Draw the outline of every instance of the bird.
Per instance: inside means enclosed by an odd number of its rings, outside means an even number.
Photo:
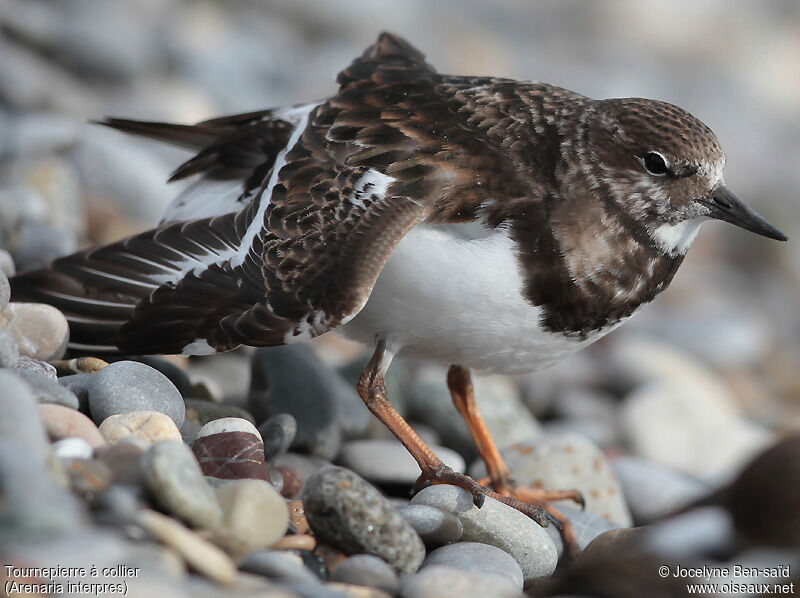
[[[479,508],[488,495],[523,512],[544,526],[554,521],[571,550],[577,545],[570,521],[550,502],[561,499],[583,500],[577,491],[518,487],[475,405],[471,373],[518,373],[544,369],[609,333],[667,288],[704,221],[721,220],[774,240],[787,237],[728,190],[723,181],[724,151],[710,128],[683,109],[665,102],[639,98],[594,99],[553,85],[505,78],[439,74],[407,40],[386,31],[337,76],[337,93],[320,101],[212,119],[189,125],[107,118],[101,125],[191,149],[195,155],[176,169],[170,180],[195,179],[168,207],[156,228],[121,241],[57,259],[47,268],[18,275],[11,280],[14,300],[45,302],[60,308],[70,323],[70,349],[82,353],[211,355],[243,346],[272,346],[304,341],[336,329],[374,349],[356,389],[369,410],[394,434],[420,466],[417,488],[443,482],[466,488]],[[392,406],[383,378],[395,355],[448,365],[447,385],[487,467],[487,477],[478,481],[445,465]]]

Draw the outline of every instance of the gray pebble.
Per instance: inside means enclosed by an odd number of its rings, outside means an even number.
[[[77,410],[79,406],[78,398],[66,388],[62,386],[56,381],[35,371],[24,369],[17,370],[17,374],[28,384],[37,400],[41,403],[51,403],[65,406],[72,409]]]
[[[143,457],[141,463],[141,470],[148,487],[160,506],[191,525],[203,528],[213,528],[222,520],[222,510],[214,492],[206,480],[191,450],[181,441],[163,441],[152,446]]]
[[[498,598],[518,598],[523,595],[518,589],[510,584],[498,583],[498,578],[494,576],[485,576],[448,567],[432,565],[423,569],[417,574],[404,576],[401,580],[400,598],[451,598],[455,596],[476,596]]]
[[[621,529],[621,526],[610,521],[604,518],[568,505],[563,504],[559,504],[558,508],[572,523],[578,545],[581,550],[585,549],[596,537],[607,531],[617,529]],[[546,529],[557,550],[559,557],[563,557],[564,547],[560,532],[553,524]]]
[[[13,276],[16,272],[16,268],[13,259],[8,251],[4,249],[0,249],[0,272],[2,272],[7,276]]]
[[[266,462],[270,462],[275,458],[287,452],[296,435],[297,429],[297,423],[294,417],[288,413],[281,413],[271,417],[259,426],[258,430],[261,435],[264,442],[264,452]]]
[[[425,488],[412,498],[411,505],[419,504],[436,507],[451,513],[459,519],[463,526],[462,541],[480,542],[493,545],[509,553],[521,566],[526,584],[543,577],[551,575],[555,569],[558,557],[556,549],[546,530],[522,513],[500,502],[488,497],[480,509],[473,504],[472,495],[462,488],[451,485],[441,484]]]
[[[91,373],[83,373],[79,374],[63,376],[58,378],[58,382],[74,394],[78,398],[79,404],[79,411],[85,414],[89,414],[89,388],[93,380],[95,374]]]
[[[0,374],[0,424],[0,438],[15,442],[24,447],[25,451],[43,463],[49,452],[49,441],[38,412],[36,399],[30,386],[14,373],[8,370],[2,370]]]
[[[437,545],[447,544],[458,541],[461,537],[463,532],[463,527],[460,520],[450,513],[434,507],[419,504],[397,507],[398,512],[415,530],[426,543]]]
[[[499,584],[509,584],[518,590],[523,590],[523,573],[518,563],[509,554],[498,548],[488,544],[473,542],[460,542],[447,546],[441,547],[429,553],[424,562],[423,567],[439,565],[489,577],[496,577]]]
[[[398,571],[406,573],[416,571],[425,556],[425,550],[422,541],[413,529],[375,488],[349,470],[337,467],[329,467],[320,470],[307,480],[302,495],[305,513],[312,530],[320,541],[328,543],[350,554],[364,553],[376,555],[385,560]]]
[[[378,588],[393,595],[399,590],[399,582],[397,574],[386,562],[376,556],[365,554],[351,556],[338,565],[331,574],[330,579],[334,581],[356,585]]]
[[[713,555],[730,553],[736,542],[736,531],[730,513],[724,508],[717,506],[710,506],[695,509],[647,527],[642,535],[643,548],[653,553],[676,559],[703,559]]]
[[[9,281],[5,273],[0,269],[0,312],[9,304],[11,294],[11,290]]]
[[[419,466],[407,450],[396,439],[386,440],[377,440],[356,440],[345,443],[339,455],[338,459],[341,464],[374,483],[386,483],[413,484],[421,474]],[[465,463],[462,457],[454,451],[440,446],[430,446],[431,450],[447,465],[457,472],[465,472]]]
[[[70,494],[57,486],[49,474],[43,462],[23,444],[16,443],[3,434],[0,438],[0,486],[2,493],[0,504],[0,545],[9,547],[18,543],[55,537],[74,531],[81,525],[83,518],[79,503]],[[3,421],[12,415],[3,409]]]
[[[17,364],[19,357],[19,349],[18,344],[14,338],[6,330],[0,330],[0,368],[12,368]]]
[[[289,581],[307,584],[318,584],[322,581],[307,567],[303,563],[302,558],[298,555],[287,551],[267,550],[257,550],[244,557],[239,564],[240,570],[283,581]]]
[[[636,525],[647,524],[699,498],[710,489],[707,485],[687,475],[664,466],[637,457],[621,456],[611,461],[611,466],[618,479]]]
[[[31,371],[56,381],[57,379],[57,372],[54,366],[44,361],[25,355],[19,355],[17,362],[14,366],[14,370],[24,370]]]
[[[89,405],[92,417],[98,425],[110,415],[139,411],[155,411],[166,414],[180,427],[185,420],[185,405],[182,397],[173,383],[165,376],[156,370],[139,362],[127,361],[120,361],[110,364],[94,375],[89,388]]]

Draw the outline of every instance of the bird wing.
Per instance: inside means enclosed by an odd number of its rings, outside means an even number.
[[[419,222],[469,222],[476,219],[482,204],[493,198],[525,195],[525,182],[503,148],[487,139],[481,114],[455,98],[457,90],[480,85],[481,81],[440,76],[424,61],[424,56],[401,38],[385,33],[338,77],[340,93],[321,103],[297,108],[279,117],[288,127],[269,125],[276,112],[219,119],[195,126],[215,131],[214,139],[175,173],[177,177],[200,173],[203,181],[217,177],[239,182],[247,194],[247,205],[222,203],[197,220],[195,199],[173,209],[159,228],[110,246],[56,260],[50,269],[15,277],[12,287],[15,298],[42,301],[59,306],[71,322],[72,346],[83,351],[140,353],[215,352],[241,345],[275,345],[317,336],[350,320],[363,307],[382,268],[401,238]],[[206,132],[177,129],[183,143],[198,143]],[[155,127],[143,132],[162,139],[168,131]],[[174,221],[182,212],[194,214],[191,221]],[[264,130],[273,144],[264,149]],[[287,137],[278,151],[280,134]]]

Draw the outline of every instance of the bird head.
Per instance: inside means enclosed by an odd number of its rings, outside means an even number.
[[[638,98],[600,100],[589,105],[581,133],[585,141],[584,173],[612,207],[644,229],[656,247],[668,254],[674,255],[686,253],[702,222],[709,219],[722,220],[771,239],[786,240],[786,236],[728,190],[723,181],[724,153],[714,133],[702,122],[684,110],[668,103]]]

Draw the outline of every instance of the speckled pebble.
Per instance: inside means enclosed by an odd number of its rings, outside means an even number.
[[[546,530],[522,513],[488,496],[480,509],[473,504],[472,495],[460,487],[443,484],[425,488],[412,498],[411,504],[433,506],[454,514],[461,522],[463,526],[461,541],[481,542],[495,546],[510,554],[521,565],[525,584],[552,574],[555,569],[558,557],[556,549]]]
[[[419,465],[397,439],[385,440],[356,440],[345,443],[337,459],[340,463],[373,483],[404,483],[413,484],[420,475]],[[431,450],[447,465],[457,472],[465,472],[465,464],[463,458],[455,451],[439,446],[430,446]]]
[[[167,440],[181,439],[180,432],[172,419],[165,414],[152,411],[135,411],[137,412],[123,413],[109,416],[100,424],[99,429],[106,441],[110,444],[118,443],[123,438],[132,436],[152,443]]]
[[[506,552],[492,545],[474,542],[461,542],[438,548],[427,555],[422,567],[433,566],[444,566],[484,576],[495,576],[498,580],[498,584],[506,583],[521,591],[523,587],[523,574],[519,564]]]
[[[69,336],[69,328],[65,316],[57,309],[49,305],[34,303],[10,303],[0,314],[0,328],[8,331],[18,343],[20,354],[25,355],[46,361],[60,359],[65,353]]]
[[[127,361],[120,361],[108,365],[93,376],[89,389],[89,405],[92,417],[98,423],[113,415],[138,411],[156,411],[168,415],[179,428],[185,418],[185,405],[182,397],[173,383],[165,376],[156,370],[139,362]]]
[[[264,442],[264,449],[265,459],[268,463],[280,455],[285,454],[289,449],[295,437],[297,430],[297,423],[294,417],[288,413],[280,413],[271,417],[259,426],[258,430]]]
[[[78,398],[70,391],[66,388],[62,386],[56,381],[47,376],[31,370],[24,369],[22,370],[16,370],[18,375],[28,384],[39,402],[45,404],[55,404],[64,406],[77,411],[79,405]]]
[[[147,486],[161,507],[193,526],[205,528],[215,528],[222,519],[222,510],[213,489],[209,485],[191,451],[182,441],[172,440],[157,443],[150,448],[141,460],[142,473]]]
[[[463,529],[461,521],[455,516],[450,513],[434,507],[419,504],[402,506],[396,509],[415,530],[426,543],[437,545],[447,544],[458,541],[462,537]]]
[[[416,571],[425,556],[425,550],[422,541],[413,529],[377,490],[351,471],[338,467],[326,467],[317,472],[308,479],[303,490],[303,502],[307,519],[318,540],[331,544],[349,554],[368,553],[382,558],[398,571],[406,573]]]
[[[57,372],[55,367],[44,361],[20,354],[18,359],[13,369],[17,371],[30,371],[44,376],[53,380],[57,380]]]
[[[17,342],[10,333],[4,330],[0,330],[0,367],[7,368],[12,368],[17,364],[19,357],[19,347]]]
[[[331,573],[330,579],[333,581],[362,586],[374,587],[393,595],[399,590],[399,579],[394,570],[383,560],[373,555],[363,554],[349,557],[339,564]]]
[[[585,511],[605,518],[623,527],[631,526],[632,519],[617,479],[604,454],[588,438],[572,433],[544,434],[524,444],[515,444],[501,451],[503,457],[518,485],[553,490],[577,490],[581,492],[586,503]],[[485,469],[482,463],[470,469],[472,476],[483,476]],[[571,501],[563,501],[570,506],[577,506]]]
[[[230,554],[244,555],[256,550],[269,547],[279,540],[287,531],[289,520],[288,508],[285,501],[280,495],[267,481],[251,479],[231,480],[214,489],[223,513],[222,521],[214,530],[215,542],[226,549]]]
[[[51,439],[56,440],[73,437],[78,437],[86,441],[90,447],[95,448],[106,445],[106,440],[94,422],[83,414],[70,408],[54,404],[41,404],[38,409],[46,430]]]

